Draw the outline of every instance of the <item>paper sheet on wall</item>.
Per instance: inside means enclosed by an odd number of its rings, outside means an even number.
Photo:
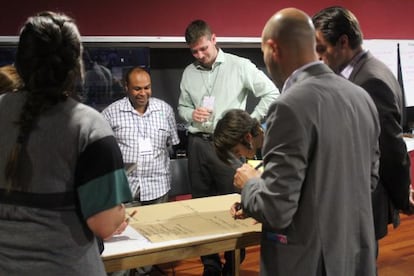
[[[398,56],[397,52],[398,40],[390,40],[372,39],[370,40],[364,40],[363,45],[364,48],[369,50],[373,55],[387,65],[390,69],[396,78],[398,78]]]
[[[401,68],[405,95],[406,106],[414,106],[414,41],[401,41],[400,44]]]

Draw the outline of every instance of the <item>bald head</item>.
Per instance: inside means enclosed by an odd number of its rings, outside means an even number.
[[[295,8],[287,8],[281,10],[272,16],[265,25],[262,36],[262,41],[266,41],[268,39],[273,39],[279,41],[280,44],[296,48],[308,49],[306,48],[314,49],[315,43],[315,32],[311,18],[307,14],[300,10]]]
[[[136,75],[134,74],[140,75],[145,78],[149,79],[150,81],[150,76],[148,72],[143,68],[137,66],[137,67],[130,68],[125,75],[125,80],[124,80],[126,85],[128,85],[130,81],[131,75]]]
[[[295,8],[286,8],[276,13],[269,19],[264,28],[262,34],[262,50],[264,55],[264,59],[268,70],[276,84],[279,87],[294,70],[306,64],[318,60],[315,48],[315,30],[311,18],[304,12]]]

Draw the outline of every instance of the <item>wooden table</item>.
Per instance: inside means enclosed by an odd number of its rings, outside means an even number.
[[[234,250],[234,275],[239,275],[240,248],[256,245],[260,244],[260,235],[261,225],[253,223],[251,219],[240,221],[234,221],[229,214],[231,204],[240,200],[240,195],[234,194],[221,196],[186,200],[154,205],[131,208],[127,209],[128,214],[137,209],[136,220],[130,224],[135,229],[145,237],[154,241],[152,242],[145,241],[141,243],[132,236],[116,236],[113,241],[105,242],[105,250],[102,255],[106,271],[110,272],[140,267],[148,265],[166,263],[209,254]],[[156,231],[165,226],[167,227],[165,234],[158,235]],[[197,228],[196,224],[201,221],[201,228]],[[175,238],[175,231],[180,228]],[[219,228],[216,223],[220,223]]]

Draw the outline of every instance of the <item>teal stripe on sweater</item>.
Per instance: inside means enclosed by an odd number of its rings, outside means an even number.
[[[113,207],[121,203],[130,201],[132,200],[132,196],[124,169],[120,169],[106,174],[98,178],[94,179],[79,187],[78,190],[81,210],[84,217],[86,219],[95,214]]]

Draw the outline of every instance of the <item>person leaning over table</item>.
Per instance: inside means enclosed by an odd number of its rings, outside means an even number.
[[[319,61],[315,49],[315,31],[310,17],[302,11],[294,8],[287,8],[279,11],[268,20],[263,30],[261,46],[266,67],[278,87],[282,88],[282,93],[269,109],[262,152],[264,163],[263,174],[246,164],[238,169],[234,177],[234,185],[241,190],[241,211],[236,211],[233,204],[231,211],[235,218],[250,216],[262,224],[260,275],[300,275],[371,276],[376,274],[375,259],[375,238],[371,200],[371,192],[375,189],[378,178],[379,154],[378,138],[380,134],[378,114],[374,102],[362,88],[337,75],[326,65]]]
[[[232,184],[235,170],[221,162],[215,153],[212,141],[212,135],[217,121],[224,111],[233,108],[245,109],[248,92],[261,99],[251,114],[251,116],[261,121],[265,115],[270,104],[276,99],[278,92],[272,81],[249,60],[232,54],[226,53],[216,45],[216,36],[206,22],[202,20],[194,20],[186,27],[185,38],[195,61],[186,67],[183,73],[180,85],[181,92],[178,104],[178,114],[189,124],[188,165],[192,196],[196,198],[233,193],[235,190]],[[226,263],[222,266],[219,255],[215,254],[201,257],[204,267],[204,275],[223,275],[231,273],[231,252],[225,252]]]
[[[42,12],[28,18],[21,30],[16,55],[16,68],[24,83],[24,89],[17,92],[0,95],[0,128],[4,130],[0,136],[0,259],[0,275],[86,275],[106,275],[96,242],[95,235],[103,239],[126,227],[124,202],[132,199],[124,169],[121,153],[109,125],[97,111],[72,99],[75,83],[82,74],[82,48],[80,35],[74,20],[63,14],[51,12]]]
[[[378,240],[386,236],[388,231],[387,227],[391,222],[395,228],[400,224],[399,211],[411,213],[414,205],[410,204],[410,161],[402,134],[403,95],[398,81],[387,66],[362,47],[363,35],[358,20],[352,12],[342,7],[336,6],[323,9],[313,16],[313,21],[316,31],[316,50],[321,60],[326,64],[336,73],[365,89],[375,102],[380,117],[381,133],[379,139],[380,155],[379,180],[378,185],[372,195],[375,233],[377,241],[377,256],[378,254]]]
[[[216,153],[220,160],[229,165],[233,164],[239,160],[246,159],[255,159],[257,152],[261,150],[263,143],[264,135],[264,131],[258,120],[251,117],[247,111],[240,109],[232,109],[225,112],[222,118],[219,119],[215,128],[213,138]]]

